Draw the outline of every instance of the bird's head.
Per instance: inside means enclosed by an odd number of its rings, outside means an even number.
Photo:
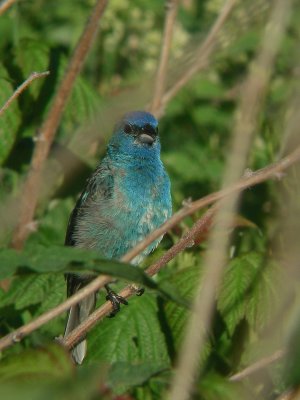
[[[154,158],[155,156],[160,154],[160,145],[158,133],[158,123],[154,116],[148,112],[138,111],[125,114],[124,116],[116,126],[112,137],[109,144],[109,148],[113,153],[136,158]]]

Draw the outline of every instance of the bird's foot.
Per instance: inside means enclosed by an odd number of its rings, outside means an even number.
[[[144,294],[145,290],[144,288],[139,286],[135,284],[131,284],[130,286],[132,290],[133,291],[134,291],[137,296],[142,296]]]
[[[109,300],[111,302],[113,309],[113,310],[109,315],[109,317],[114,317],[120,310],[120,306],[121,304],[128,305],[128,304],[127,300],[123,297],[119,295],[115,292],[107,285],[105,287],[107,291],[106,301],[107,300]]]

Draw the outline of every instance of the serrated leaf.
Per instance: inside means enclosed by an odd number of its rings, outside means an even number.
[[[131,298],[128,306],[123,308],[121,313],[112,319],[106,319],[89,334],[88,339],[88,353],[87,362],[101,361],[105,361],[111,364],[120,361],[133,363],[138,362],[148,362],[159,363],[165,365],[169,365],[169,358],[164,335],[162,331],[157,317],[158,309],[155,296],[146,292],[141,298]]]
[[[238,257],[231,261],[225,272],[222,285],[218,297],[218,308],[223,317],[230,334],[233,334],[235,328],[240,321],[244,318],[248,321],[252,329],[257,330],[263,327],[272,316],[272,311],[276,309],[275,304],[277,300],[276,289],[276,285],[279,279],[279,270],[275,263],[264,259],[263,255],[253,252]]]
[[[181,296],[185,298],[190,300],[192,299],[200,277],[200,271],[199,267],[190,267],[182,270],[176,273],[171,277],[170,281],[177,289]],[[186,310],[176,305],[171,303],[167,303],[165,307],[165,311],[168,324],[172,333],[172,338],[175,345],[175,349],[179,347],[183,336],[187,320],[189,315]]]
[[[15,99],[4,112],[0,117],[0,165],[3,163],[9,154],[13,146],[17,133],[21,118],[18,103]],[[14,89],[9,79],[7,72],[0,62],[0,109],[3,106],[13,93]]]
[[[246,306],[246,317],[251,327],[257,330],[262,329],[272,317],[273,313],[276,312],[278,301],[279,300],[277,290],[279,286],[278,284],[282,278],[281,270],[275,262],[271,261],[266,261],[260,265],[259,276],[255,285],[254,286]]]
[[[16,309],[20,310],[34,304],[40,303],[49,302],[49,294],[54,292],[54,288],[58,282],[62,282],[64,280],[62,276],[58,276],[53,274],[32,274],[18,279],[14,279],[8,291],[3,293],[0,297],[0,307],[4,307],[13,304]],[[58,298],[62,300],[62,295]],[[65,289],[63,293],[65,294]]]
[[[251,291],[253,286],[256,282],[256,277],[258,273],[261,260],[261,256],[256,253],[247,253],[249,254],[233,259],[226,268],[221,288],[219,293],[217,306],[224,319],[230,334],[233,334],[234,330],[237,325],[245,315],[246,311],[247,297]]]
[[[44,348],[27,350],[18,355],[12,356],[1,361],[0,368],[0,382],[4,382],[13,381],[17,382],[28,381],[36,381],[42,378],[64,378],[69,377],[73,374],[74,366],[67,353],[62,347],[55,344],[51,344]]]
[[[172,275],[172,277],[168,279],[173,286],[177,287],[178,294],[190,301],[193,299],[195,291],[201,278],[202,270],[199,260],[192,255],[183,253],[178,261],[179,266],[184,259],[184,265],[194,265],[191,267],[187,267]],[[167,302],[164,308],[165,312],[165,316],[168,326],[169,337],[168,339],[176,352],[180,347],[184,336],[186,332],[186,327],[188,319],[190,315],[188,310],[178,306],[177,304]],[[204,363],[211,351],[211,346],[210,342],[206,342],[201,356],[200,363]]]
[[[27,248],[22,252],[18,252],[12,249],[0,249],[0,258],[2,267],[0,271],[0,280],[11,276],[14,274],[24,274],[24,272],[37,272],[41,273],[58,272],[90,272],[92,271],[124,279],[138,283],[151,289],[157,290],[165,297],[177,302],[184,307],[188,306],[186,300],[180,297],[172,287],[167,283],[164,285],[159,285],[152,279],[141,269],[130,264],[122,263],[115,260],[109,260],[104,258],[100,258],[98,253],[90,250],[64,246],[53,246],[49,247],[37,246]]]
[[[31,73],[35,71],[44,71],[48,70],[50,53],[50,48],[44,42],[37,40],[27,38],[23,38],[19,43],[14,53],[14,57],[15,61],[21,70],[25,79],[30,76]],[[38,96],[42,86],[45,83],[43,79],[38,79],[33,86],[32,84],[25,90],[32,95],[35,100]],[[28,103],[26,107],[31,107]]]

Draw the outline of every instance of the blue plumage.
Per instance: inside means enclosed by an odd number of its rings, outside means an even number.
[[[163,223],[171,214],[170,181],[160,158],[160,145],[156,119],[149,113],[138,111],[127,114],[117,125],[108,146],[106,155],[89,180],[71,215],[66,238],[66,244],[86,248],[91,248],[98,251],[107,258],[119,258],[152,231]],[[67,334],[88,316],[95,304],[95,295],[82,302],[71,310],[65,334]],[[68,275],[68,296],[73,293],[89,281],[92,277],[73,275]],[[86,343],[82,342],[73,350],[73,356],[76,362],[81,363],[86,350]],[[157,246],[161,239],[160,237],[132,261],[136,265]]]

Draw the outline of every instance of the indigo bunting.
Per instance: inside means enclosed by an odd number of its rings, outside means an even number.
[[[160,145],[157,120],[150,113],[139,111],[127,113],[116,126],[114,132],[108,145],[106,155],[89,179],[70,217],[65,241],[66,245],[88,248],[98,251],[103,256],[109,259],[113,258],[118,259],[171,216],[172,208],[170,190],[170,182],[160,157]],[[69,315],[65,331],[65,336],[84,320],[94,310],[96,299],[96,294],[92,294],[70,309]],[[92,280],[96,275],[76,274],[67,274],[67,293],[69,297]],[[81,364],[86,354],[86,340],[82,340],[72,351],[73,358],[76,363]],[[118,311],[120,303],[127,304],[126,300],[117,295],[107,286],[107,299],[111,300],[114,310]],[[163,237],[154,241],[139,255],[132,260],[132,264],[139,264],[150,252],[154,250]]]

